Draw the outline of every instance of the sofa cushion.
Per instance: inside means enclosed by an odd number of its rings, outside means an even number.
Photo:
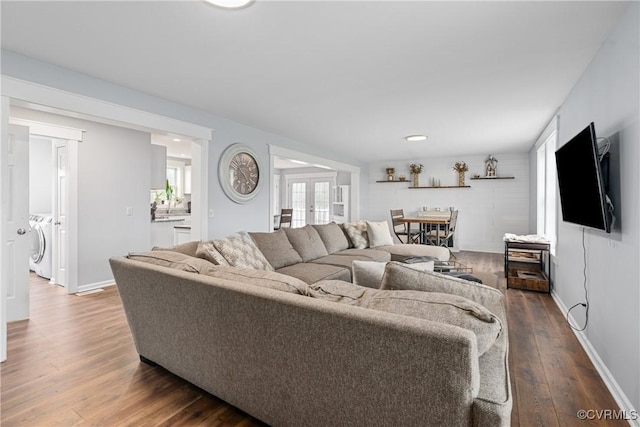
[[[169,251],[176,252],[188,255],[193,257],[197,257],[196,253],[197,253],[198,246],[200,242],[198,241],[192,241],[168,247],[156,247],[158,246],[152,248],[153,251]]]
[[[241,231],[233,234],[227,237],[213,240],[213,244],[231,266],[243,268],[249,268],[253,269],[273,271],[274,269],[257,247],[247,232]]]
[[[272,271],[259,270],[224,266],[216,266],[204,273],[208,276],[259,286],[295,294],[306,294],[306,288],[308,285],[299,279],[288,275],[282,274]]]
[[[383,276],[386,264],[386,262],[368,261],[362,261],[354,260],[352,264],[352,282],[358,285],[375,289],[379,289],[381,284],[381,280]]]
[[[332,254],[338,251],[348,249],[349,247],[349,241],[342,228],[336,223],[328,223],[330,224],[316,225],[311,225],[319,234],[329,254]]]
[[[262,232],[264,233],[250,232],[249,234],[258,248],[272,266],[275,269],[302,262],[303,261],[299,253],[295,250],[284,231],[281,229],[274,232]]]
[[[332,254],[324,257],[319,258],[315,260],[311,261],[311,263],[318,264],[324,264],[336,266],[344,268],[348,271],[348,280],[351,281],[351,275],[352,265],[353,261],[357,260],[364,261],[368,261],[369,258],[361,256],[349,256]]]
[[[133,252],[128,254],[127,258],[147,263],[194,273],[205,274],[216,267],[210,262],[203,259],[197,258],[178,252],[171,251],[151,250],[153,251],[136,253]]]
[[[277,272],[295,277],[309,284],[324,280],[334,279],[341,280],[350,281],[350,270],[345,268],[326,264],[300,263],[278,269]]]
[[[229,265],[229,263],[219,251],[215,247],[212,241],[202,241],[198,243],[196,252],[196,256],[217,265]]]
[[[375,248],[378,250],[389,252],[393,261],[400,261],[407,257],[420,256],[432,256],[442,261],[448,261],[450,258],[450,253],[447,248],[439,246],[414,244],[395,244],[393,245],[382,246]]]
[[[387,262],[363,261],[354,260],[352,264],[352,283],[375,289],[380,289]],[[410,268],[423,271],[433,271],[434,265],[434,261],[430,261],[406,265]]]
[[[389,227],[388,221],[372,222],[366,221],[368,238],[369,238],[369,247],[374,248],[380,246],[393,245],[394,243]]]
[[[369,239],[368,239],[366,222],[361,220],[362,221],[357,221],[343,224],[343,227],[348,237],[349,237],[354,248],[359,249],[363,249],[369,247]]]
[[[358,256],[365,257],[372,261],[386,262],[391,260],[391,256],[388,252],[375,249],[357,249],[351,248],[334,253],[334,255]]]
[[[328,255],[327,250],[318,232],[311,225],[307,225],[301,228],[286,228],[285,233],[294,249],[300,254],[303,262],[307,262]]]
[[[480,304],[457,295],[432,292],[375,290],[342,281],[330,280],[325,280],[309,286],[308,291],[310,297],[366,308],[457,326],[474,332],[477,340],[478,355],[482,355],[492,347],[501,334],[503,326],[501,320]]]

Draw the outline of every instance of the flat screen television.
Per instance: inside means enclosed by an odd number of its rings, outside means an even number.
[[[599,157],[594,123],[592,122],[587,127],[558,149],[555,154],[561,206],[563,221],[603,231],[609,233],[611,229],[607,214],[607,196],[605,190],[603,175]]]

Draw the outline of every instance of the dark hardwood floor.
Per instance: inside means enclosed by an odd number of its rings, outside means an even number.
[[[31,282],[31,319],[8,324],[8,360],[0,366],[1,390],[1,426],[174,426],[183,425],[230,426],[261,426],[261,422],[162,369],[140,363],[132,341],[116,288],[108,286],[101,292],[81,296],[67,295],[63,289],[33,275]],[[506,295],[510,345],[510,369],[514,400],[512,426],[627,425],[625,421],[581,421],[575,416],[578,409],[617,409],[616,404],[550,296],[545,294],[507,289],[503,275],[502,254],[459,252],[457,259],[477,271],[492,272],[500,278],[498,286]]]

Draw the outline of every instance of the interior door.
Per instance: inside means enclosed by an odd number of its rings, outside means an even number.
[[[302,227],[308,224],[326,224],[330,222],[331,189],[333,182],[331,178],[297,178],[289,180],[288,187],[289,192],[288,196],[289,204],[293,210],[292,223],[292,227]]]
[[[55,148],[55,160],[56,164],[55,171],[54,201],[53,218],[53,228],[52,232],[53,240],[53,271],[52,283],[66,287],[68,286],[67,273],[68,247],[67,218],[67,198],[69,193],[67,176],[68,166],[68,150],[67,141],[56,141]]]
[[[6,145],[6,161],[0,166],[7,171],[3,173],[2,191],[6,196],[2,207],[3,247],[1,253],[2,281],[4,285],[6,301],[6,322],[25,319],[29,317],[29,267],[28,263],[30,244],[29,221],[29,127],[9,124]]]

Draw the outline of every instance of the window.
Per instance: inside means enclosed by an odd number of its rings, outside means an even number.
[[[536,159],[537,169],[537,228],[536,233],[547,237],[551,242],[551,254],[555,254],[556,230],[556,172],[555,153],[557,145],[557,120],[555,117],[545,130],[536,143],[537,149]]]

